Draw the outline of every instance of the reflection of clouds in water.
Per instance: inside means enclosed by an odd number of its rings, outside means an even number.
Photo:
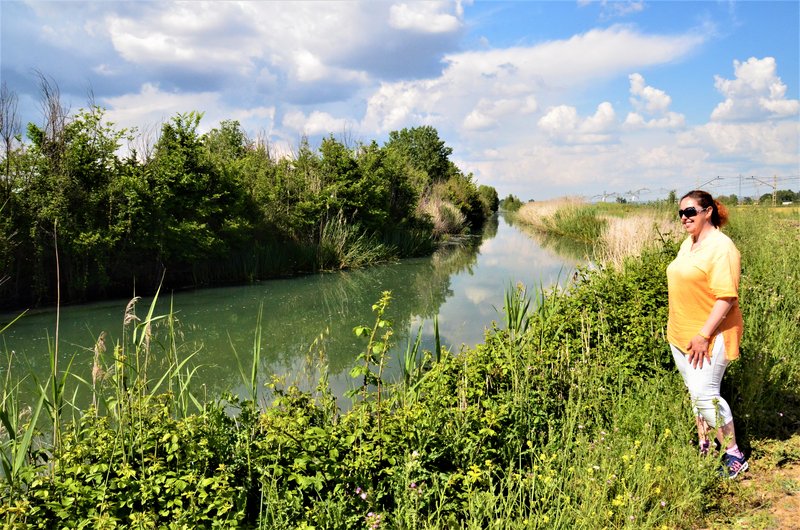
[[[421,350],[434,350],[433,315],[438,314],[441,343],[456,353],[464,343],[469,346],[482,342],[493,321],[503,322],[504,291],[520,281],[532,290],[566,278],[579,260],[560,257],[551,250],[544,250],[530,237],[501,219],[493,239],[484,240],[477,254],[475,246],[446,248],[429,258],[420,258],[361,270],[267,281],[251,285],[187,291],[161,297],[156,314],[164,314],[174,301],[182,357],[197,349],[201,350],[191,362],[200,367],[194,381],[206,385],[211,396],[228,389],[244,391],[234,350],[239,354],[247,374],[260,310],[262,314],[261,370],[266,381],[273,372],[303,378],[309,346],[323,333],[325,351],[329,358],[329,377],[335,394],[340,395],[354,384],[348,374],[358,353],[366,347],[366,339],[356,338],[351,329],[358,324],[371,326],[376,318],[370,307],[385,289],[394,293],[387,316],[395,325],[388,371],[399,374],[399,361],[422,325]],[[73,368],[81,377],[90,378],[92,347],[100,330],[109,332],[106,344],[114,344],[121,331],[122,313],[127,301],[116,301],[63,309],[60,340],[62,356],[78,351]],[[35,373],[47,373],[46,330],[55,321],[52,314],[26,316],[2,336],[5,343],[31,365]],[[140,316],[146,313],[149,301],[143,299],[136,310]],[[67,344],[85,345],[74,349]]]
[[[494,293],[487,288],[479,287],[469,286],[465,288],[464,294],[472,303],[477,305],[482,303],[487,300],[491,299]]]

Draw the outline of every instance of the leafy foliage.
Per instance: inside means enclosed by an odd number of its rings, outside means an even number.
[[[250,140],[236,121],[225,120],[207,133],[199,134],[202,113],[180,113],[162,125],[157,141],[139,153],[134,150],[125,159],[118,156],[124,142],[133,143],[135,131],[119,130],[104,120],[104,110],[94,107],[71,116],[59,115],[44,128],[28,125],[29,144],[6,150],[1,166],[5,169],[0,226],[0,306],[11,307],[51,303],[55,298],[55,244],[57,227],[64,302],[131,294],[132,289],[152,290],[163,281],[166,287],[249,281],[277,275],[361,266],[378,261],[430,251],[438,236],[428,215],[419,206],[437,184],[439,197],[464,215],[449,232],[479,229],[495,207],[493,188],[480,188],[448,159],[451,152],[431,126],[392,133],[384,148],[372,143],[350,147],[330,135],[315,151],[304,138],[293,158],[275,158],[265,140]]]

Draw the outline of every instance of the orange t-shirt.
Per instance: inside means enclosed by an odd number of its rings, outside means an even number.
[[[691,250],[692,243],[691,236],[683,242],[676,257],[667,268],[669,311],[667,330],[668,341],[682,351],[704,326],[714,304],[718,298],[736,298],[729,312],[712,335],[712,344],[717,334],[721,333],[725,344],[726,359],[731,360],[739,358],[739,346],[743,330],[742,314],[738,304],[738,287],[741,273],[740,254],[731,239],[717,229],[707,236],[696,250]],[[714,347],[710,344],[709,351]]]

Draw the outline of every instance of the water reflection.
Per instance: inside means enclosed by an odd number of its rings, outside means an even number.
[[[517,216],[510,213],[507,217],[507,222],[530,237],[542,247],[551,250],[557,254],[575,260],[586,262],[590,260],[593,254],[592,244],[565,237],[561,237],[539,231],[533,228],[529,225],[518,221]]]
[[[243,391],[235,350],[248,366],[260,310],[262,314],[262,374],[279,373],[301,381],[308,368],[308,359],[324,351],[328,360],[331,385],[339,395],[352,385],[348,373],[358,353],[365,347],[364,339],[356,338],[351,330],[358,325],[372,325],[375,317],[371,308],[385,290],[393,293],[387,316],[394,323],[395,341],[389,373],[400,371],[397,359],[421,326],[423,333],[423,347],[433,349],[432,317],[438,314],[442,341],[455,349],[483,341],[484,330],[499,316],[496,308],[502,308],[504,289],[513,283],[551,284],[582,260],[562,257],[538,245],[517,228],[496,217],[481,237],[444,246],[432,256],[358,270],[268,281],[250,285],[161,294],[156,313],[163,314],[173,308],[183,356],[197,351],[193,363],[201,365],[193,381],[205,385],[212,396],[227,390]],[[73,370],[82,377],[89,378],[93,345],[101,332],[106,331],[109,347],[120,339],[125,300],[62,308],[60,336],[62,367],[74,355]],[[33,373],[44,374],[49,369],[47,339],[54,336],[54,313],[46,312],[25,317],[0,337],[0,345],[28,363]],[[150,300],[141,300],[137,312],[140,317],[146,313]],[[165,341],[163,329],[155,337]]]

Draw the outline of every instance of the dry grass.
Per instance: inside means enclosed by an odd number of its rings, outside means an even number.
[[[644,250],[656,246],[662,238],[675,239],[679,237],[678,227],[673,218],[666,213],[653,211],[645,211],[622,217],[606,217],[607,224],[602,233],[600,241],[596,251],[598,260],[607,265],[619,268],[627,257],[641,255]]]
[[[597,216],[604,224],[599,238],[593,242],[596,261],[616,268],[620,267],[626,258],[641,255],[644,250],[655,246],[663,239],[676,239],[680,237],[680,228],[670,213],[653,209],[640,209],[620,217],[612,215]],[[591,206],[580,198],[567,197],[553,200],[528,203],[519,208],[518,216],[520,220],[538,230],[557,233],[559,220],[567,218],[564,214]]]
[[[586,205],[583,199],[576,197],[565,197],[546,201],[539,201],[526,203],[518,210],[517,215],[521,221],[535,228],[542,230],[546,230],[550,229],[550,225],[549,221],[553,219],[557,212],[568,209],[576,209]]]
[[[460,234],[464,232],[466,224],[466,217],[456,206],[438,197],[435,196],[423,198],[418,207],[418,211],[422,212],[430,218],[434,226],[433,232],[435,238],[439,239],[446,234]]]

